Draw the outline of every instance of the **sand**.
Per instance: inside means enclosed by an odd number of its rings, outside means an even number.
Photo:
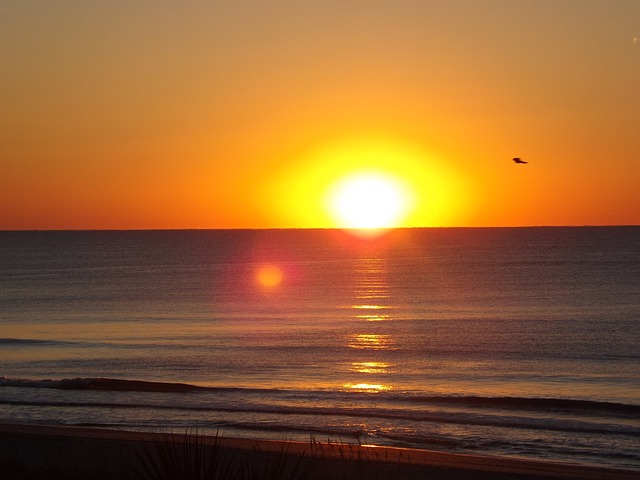
[[[338,444],[282,442],[229,438],[220,438],[220,447],[245,465],[259,465],[284,456],[293,460],[303,453],[309,470],[320,474],[309,478],[393,480],[434,479],[478,480],[485,479],[510,480],[534,480],[547,479],[640,480],[640,472],[551,462],[454,454],[430,451],[396,448]],[[158,444],[158,434],[92,428],[6,424],[0,424],[0,478],[12,479],[43,478],[85,478],[116,479],[125,477],[128,470],[134,469],[140,453]],[[175,441],[177,445],[184,444],[183,434],[166,435],[163,441]]]

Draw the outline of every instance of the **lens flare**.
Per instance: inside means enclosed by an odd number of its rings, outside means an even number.
[[[283,276],[282,270],[278,267],[274,265],[262,265],[257,269],[256,274],[256,278],[259,284],[264,287],[270,288],[278,286],[282,282]]]

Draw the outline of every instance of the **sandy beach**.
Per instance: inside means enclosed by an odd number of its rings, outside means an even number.
[[[219,448],[246,465],[273,462],[274,458],[298,459],[302,454],[310,478],[335,478],[346,479],[369,478],[383,480],[393,480],[434,478],[441,479],[500,479],[507,480],[544,479],[586,479],[631,480],[640,478],[640,472],[549,462],[453,454],[431,451],[343,444],[280,442],[230,438],[218,438]],[[89,428],[30,425],[0,424],[0,477],[9,479],[48,478],[122,478],[140,460],[140,453],[158,443],[159,434]],[[184,445],[185,437],[180,434],[166,434],[161,441]],[[215,442],[215,438],[206,437],[204,441]]]

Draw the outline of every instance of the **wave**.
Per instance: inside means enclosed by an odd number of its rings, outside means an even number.
[[[0,347],[91,347],[104,346],[115,347],[111,344],[92,342],[80,342],[64,340],[17,338],[0,338]]]
[[[469,425],[566,432],[599,434],[640,436],[640,427],[617,424],[594,423],[584,420],[543,419],[526,417],[469,414],[464,412],[441,412],[433,413],[407,412],[380,409],[331,407],[333,408],[265,406],[205,406],[165,405],[137,403],[77,402],[0,400],[0,405],[36,407],[69,408],[104,408],[112,410],[138,409],[189,412],[236,414],[253,414],[273,416],[293,416],[304,417],[319,416],[327,418],[334,417],[343,417],[362,418],[463,425]],[[271,430],[270,423],[259,423],[266,430]],[[305,430],[312,428],[312,422]],[[300,429],[300,427],[289,427],[293,429]]]
[[[0,346],[26,346],[51,345],[68,344],[71,342],[61,342],[52,340],[30,339],[4,338],[0,338]]]
[[[91,390],[114,391],[149,392],[182,393],[196,391],[205,391],[211,389],[208,387],[202,387],[184,383],[162,382],[134,380],[130,380],[98,377],[94,378],[78,378],[54,380],[50,379],[31,380],[27,379],[16,379],[5,377],[0,377],[0,386],[24,387],[37,388],[45,388],[63,390]]]
[[[509,410],[527,410],[564,413],[568,412],[610,415],[627,415],[633,418],[640,418],[640,405],[601,401],[559,398],[512,397],[506,396],[493,397],[485,396],[437,395],[432,396],[398,392],[374,393],[378,397],[383,397],[391,402],[401,404],[407,402],[427,406],[431,405],[472,407],[485,408],[491,410],[498,408]],[[136,380],[99,377],[80,377],[68,379],[27,379],[0,377],[0,386],[15,387],[45,388],[63,390],[88,390],[130,392],[180,393],[199,392],[236,392],[273,394],[283,392],[304,395],[318,396],[344,393],[346,395],[370,395],[366,392],[316,391],[298,391],[274,389],[200,386],[186,383]]]
[[[640,406],[578,400],[537,398],[436,396],[408,397],[413,402],[421,402],[425,408],[406,407],[406,397],[396,393],[391,394],[383,404],[334,406],[334,400],[341,392],[314,392],[207,387],[179,383],[155,382],[106,378],[82,378],[55,380],[29,380],[0,377],[0,386],[73,390],[173,393],[209,392],[213,395],[181,396],[177,398],[150,396],[133,396],[119,397],[117,402],[110,401],[111,397],[82,397],[23,399],[0,399],[0,405],[52,408],[129,409],[208,413],[217,415],[252,414],[261,415],[271,419],[295,416],[308,419],[310,425],[323,423],[309,417],[362,419],[366,418],[428,423],[471,425],[568,432],[640,436],[640,426],[622,419],[627,418],[640,419]],[[283,403],[279,394],[284,394],[297,404]],[[312,404],[304,405],[302,396],[312,398]],[[540,405],[547,409],[547,415],[540,415]],[[259,394],[247,402],[247,395],[251,393]],[[214,395],[222,392],[231,393],[231,397]],[[468,404],[472,408],[460,408]],[[355,393],[341,393],[350,396]],[[456,407],[447,409],[446,405]]]
[[[430,404],[458,404],[467,406],[490,407],[503,407],[511,409],[542,410],[562,412],[571,411],[599,412],[619,414],[640,415],[640,405],[626,404],[612,402],[572,399],[520,397],[511,397],[507,396],[501,397],[463,396],[420,396],[410,398],[411,402]]]

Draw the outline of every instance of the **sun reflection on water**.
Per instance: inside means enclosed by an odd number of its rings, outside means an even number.
[[[352,366],[351,370],[355,372],[362,373],[381,373],[385,374],[388,373],[388,370],[391,365],[385,362],[370,361],[368,362],[354,362],[350,365]]]
[[[360,319],[371,322],[375,322],[389,320],[391,316],[387,315],[365,314],[363,315],[359,315],[355,316],[355,318]]]
[[[393,340],[390,335],[382,334],[376,334],[361,333],[357,334],[350,335],[348,346],[354,349],[379,350],[388,350],[393,348]]]
[[[354,358],[347,368],[355,378],[350,383],[346,383],[342,386],[350,391],[374,393],[392,390],[392,386],[385,383],[385,379],[394,367],[387,359],[382,357],[384,352],[396,350],[395,341],[392,335],[385,332],[385,322],[392,320],[391,314],[393,307],[390,301],[389,289],[386,277],[387,268],[386,260],[378,258],[363,258],[358,261],[355,268],[354,291],[354,302],[350,307],[354,314],[353,319],[357,321],[357,331],[349,334],[346,340],[346,346],[354,351]],[[377,322],[375,328],[372,322]]]
[[[380,393],[380,392],[392,390],[392,387],[386,385],[378,384],[361,383],[355,384],[351,384],[349,383],[344,385],[344,387],[350,390],[355,391],[373,393]]]

